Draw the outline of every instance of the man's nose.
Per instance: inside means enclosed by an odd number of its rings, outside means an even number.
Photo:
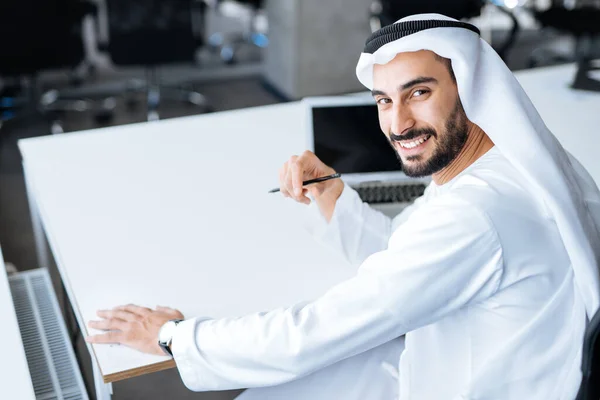
[[[394,105],[391,130],[394,134],[401,135],[406,131],[410,129],[415,126],[415,121],[412,115],[408,109],[399,105]]]

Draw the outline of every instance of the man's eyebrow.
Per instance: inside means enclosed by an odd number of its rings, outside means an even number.
[[[418,77],[411,80],[399,86],[399,91],[404,91],[414,86],[425,83],[438,83],[437,79],[430,77]],[[389,96],[384,91],[377,89],[372,89],[371,93],[373,97],[378,96],[376,95]]]
[[[400,90],[400,91],[404,91],[410,88],[419,84],[428,83],[438,83],[437,79],[436,79],[432,77],[418,77],[416,78],[411,80],[399,86]]]

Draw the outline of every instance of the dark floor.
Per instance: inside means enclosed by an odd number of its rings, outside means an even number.
[[[16,144],[19,139],[47,134],[51,131],[47,121],[39,117],[33,117],[20,120],[10,121],[0,128],[0,240],[6,261],[15,264],[20,271],[36,267],[33,237],[21,166],[21,160]],[[277,103],[280,99],[264,87],[260,76],[252,74],[236,78],[232,77],[241,74],[230,73],[228,78],[223,78],[198,85],[198,90],[206,96],[217,111]],[[116,383],[114,387],[114,400],[155,399],[232,399],[238,392],[206,393],[200,394],[189,392],[181,383],[175,369]],[[124,124],[145,121],[145,107],[141,98],[137,108],[129,109],[122,104],[117,107],[117,113],[109,123],[98,124],[93,117],[92,113],[66,114],[63,119],[65,131],[76,131],[100,126]],[[533,48],[547,41],[548,37],[535,32],[523,32],[520,37],[509,56],[508,63],[513,70],[526,68]],[[198,113],[198,109],[178,103],[164,104],[160,111],[162,117],[168,118]],[[86,381],[89,387],[93,389],[89,357],[80,337],[77,344]],[[120,81],[114,76],[95,78],[100,85],[110,89],[118,86]],[[141,71],[130,71],[120,78],[141,75]],[[54,271],[52,277],[60,294],[59,281]],[[561,45],[568,48],[570,43]],[[238,67],[241,72],[245,67]],[[114,83],[107,83],[110,79]]]

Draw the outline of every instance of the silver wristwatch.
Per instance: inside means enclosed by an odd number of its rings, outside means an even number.
[[[167,355],[174,356],[170,348],[175,331],[176,326],[184,320],[178,319],[174,319],[176,320],[171,320],[167,322],[163,325],[159,331],[158,338],[158,344]]]

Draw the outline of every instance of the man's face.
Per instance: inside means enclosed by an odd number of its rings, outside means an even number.
[[[374,84],[373,95],[378,105],[380,126],[388,138],[402,165],[405,175],[416,177],[431,175],[445,168],[461,151],[466,141],[468,128],[468,121],[459,99],[457,87],[445,62],[430,51],[420,51],[399,54],[386,65],[375,65],[373,72]]]

